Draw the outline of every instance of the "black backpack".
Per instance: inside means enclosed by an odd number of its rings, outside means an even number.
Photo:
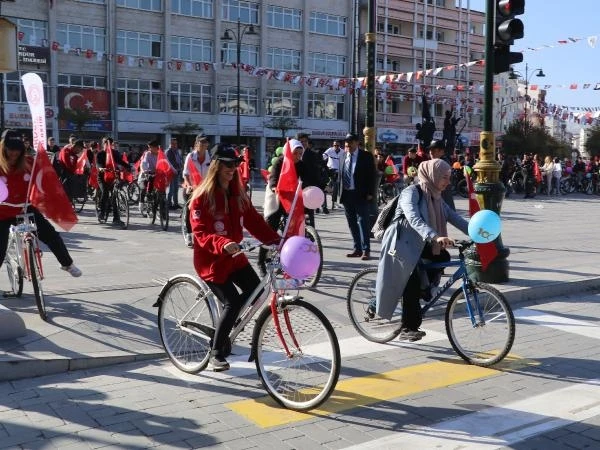
[[[400,195],[395,196],[392,200],[385,205],[378,215],[374,225],[371,230],[375,239],[380,240],[382,239],[386,229],[389,227],[393,220],[401,193]],[[422,189],[417,184],[417,189],[419,193],[419,202],[421,201],[422,195]]]

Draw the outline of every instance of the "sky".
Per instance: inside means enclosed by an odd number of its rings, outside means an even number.
[[[594,85],[600,82],[600,22],[597,17],[600,12],[600,0],[525,0],[525,14],[518,17],[524,22],[524,38],[516,41],[512,48],[516,51],[523,50],[524,62],[513,66],[525,77],[525,62],[528,66],[529,84],[552,85],[547,91],[546,102],[571,107],[600,107],[600,90],[593,90]],[[472,9],[485,11],[486,0],[470,0]],[[590,36],[598,36],[598,43],[593,49],[587,41]],[[561,45],[558,41],[581,37],[582,41]],[[536,68],[542,68],[546,76],[542,79],[535,76]],[[559,85],[569,86],[574,83],[578,84],[578,90],[571,90],[566,87],[553,87]],[[526,49],[543,47],[550,45],[555,46],[534,51]],[[591,83],[590,89],[582,89],[583,83]]]

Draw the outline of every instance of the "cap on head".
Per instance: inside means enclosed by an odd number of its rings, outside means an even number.
[[[204,142],[208,142],[209,140],[208,136],[203,133],[201,133],[197,135],[195,141],[197,143]]]
[[[345,142],[355,142],[359,140],[358,136],[354,133],[348,133],[345,137]]]
[[[5,129],[2,134],[1,137],[2,140],[16,139],[20,140],[20,135],[15,131],[17,130],[9,129]]]
[[[293,152],[296,148],[302,148],[300,149],[304,150],[304,146],[303,145],[299,140],[295,139],[291,139],[290,142],[290,147]]]
[[[226,161],[230,161],[238,162],[241,158],[238,156],[233,148],[226,144],[220,143],[222,144],[215,144],[211,150],[212,160]]]

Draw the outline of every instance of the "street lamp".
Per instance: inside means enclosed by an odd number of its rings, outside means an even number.
[[[537,77],[545,77],[544,71],[540,68],[535,69],[531,76],[528,72],[528,65],[526,62],[525,71],[525,108],[524,106],[525,112],[525,118],[527,118],[527,103],[529,102],[528,89],[529,81],[534,72]],[[511,68],[509,76],[509,79],[516,80],[522,77],[522,73],[515,71]]]
[[[257,35],[252,24],[242,26],[239,17],[237,23],[237,32],[236,32],[229,28],[225,29],[222,39],[224,41],[236,41],[236,46],[237,56],[236,60],[237,64],[237,85],[236,108],[236,127],[237,145],[239,150],[241,143],[240,109],[240,74],[241,52],[241,46],[244,35]]]

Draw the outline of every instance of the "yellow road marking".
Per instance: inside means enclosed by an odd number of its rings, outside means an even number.
[[[501,369],[513,369],[520,366],[536,363],[522,359],[517,356],[510,355],[493,368],[486,368],[470,365],[456,361],[443,361],[421,364],[378,374],[339,381],[333,394],[320,408],[306,413],[285,409],[272,400],[269,396],[253,399],[239,401],[226,404],[227,407],[262,428],[267,428],[331,414],[379,402],[488,377],[501,373]]]

